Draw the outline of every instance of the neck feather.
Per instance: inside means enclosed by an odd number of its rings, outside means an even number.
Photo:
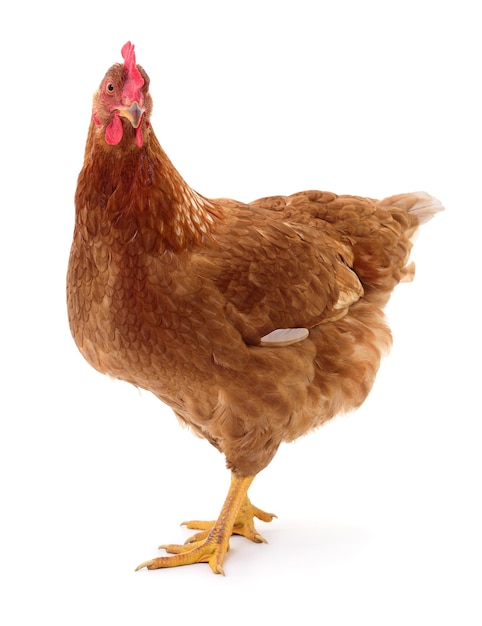
[[[221,209],[217,203],[202,196],[192,189],[181,176],[159,144],[151,128],[148,139],[142,148],[124,150],[122,143],[117,146],[93,145],[87,150],[83,168],[79,176],[76,200],[78,219],[81,213],[92,223],[93,216],[85,216],[85,211],[99,212],[95,221],[109,222],[118,224],[134,222],[137,230],[145,224],[151,231],[155,230],[162,241],[162,247],[178,251],[199,245],[207,238],[212,238],[222,214]]]

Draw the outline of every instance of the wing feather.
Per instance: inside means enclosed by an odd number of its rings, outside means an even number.
[[[328,321],[341,318],[363,294],[362,285],[350,265],[353,260],[350,248],[331,236],[324,228],[322,219],[317,227],[313,222],[304,224],[284,217],[283,211],[265,209],[231,202],[229,208],[229,216],[219,228],[216,247],[210,247],[208,253],[210,263],[216,268],[215,284],[224,298],[226,316],[241,334],[245,342],[252,345],[269,345],[294,343],[308,337],[308,329]],[[202,264],[203,253],[201,248],[198,260]]]

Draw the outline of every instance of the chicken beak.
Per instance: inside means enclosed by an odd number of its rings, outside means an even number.
[[[133,128],[137,129],[139,126],[145,109],[141,107],[137,101],[135,101],[128,107],[118,107],[119,115],[129,120]]]

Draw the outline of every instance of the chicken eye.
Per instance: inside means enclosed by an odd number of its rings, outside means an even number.
[[[113,94],[115,90],[114,84],[109,82],[106,86],[106,90],[109,94]]]

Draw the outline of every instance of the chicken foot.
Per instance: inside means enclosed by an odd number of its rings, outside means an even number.
[[[264,512],[251,504],[247,496],[247,492],[255,476],[242,477],[232,472],[230,488],[218,519],[214,522],[192,521],[182,523],[189,528],[202,531],[190,537],[184,545],[172,544],[159,546],[171,554],[171,556],[158,557],[143,563],[137,567],[136,571],[143,568],[155,569],[207,562],[214,573],[224,575],[223,564],[226,553],[229,549],[229,540],[232,534],[239,534],[257,543],[266,542],[256,530],[253,521],[254,516],[266,522],[271,521],[275,515]]]
[[[241,535],[256,543],[268,543],[257,531],[254,525],[254,517],[266,522],[271,522],[273,518],[277,518],[275,514],[265,512],[253,505],[250,501],[247,495],[246,495],[240,507],[232,528],[231,534]],[[201,530],[202,532],[196,534],[186,540],[185,544],[191,544],[205,539],[216,522],[214,521],[200,521],[196,520],[181,523],[189,529]],[[166,548],[169,546],[160,546],[160,548]]]

